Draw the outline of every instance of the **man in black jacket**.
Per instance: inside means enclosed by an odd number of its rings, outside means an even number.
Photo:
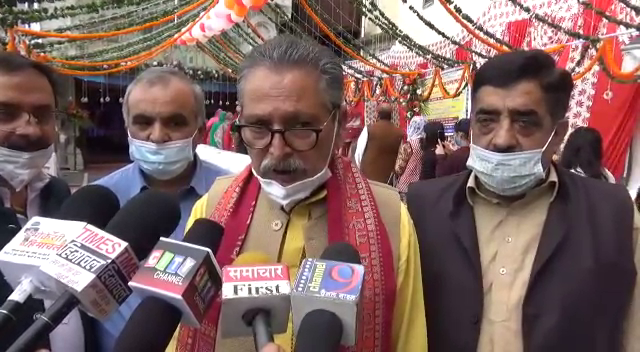
[[[477,71],[472,89],[472,120],[470,153],[467,165],[470,171],[447,177],[415,183],[410,187],[407,196],[408,207],[415,224],[420,247],[430,352],[599,352],[640,351],[640,291],[636,287],[636,269],[640,262],[638,246],[639,218],[627,191],[622,187],[574,175],[554,166],[550,160],[566,135],[568,123],[565,119],[573,86],[570,72],[556,67],[554,59],[541,50],[512,52],[491,58]]]
[[[70,196],[69,186],[63,181],[44,173],[43,169],[53,153],[53,145],[56,134],[56,119],[59,115],[56,109],[56,89],[54,73],[50,67],[13,53],[0,52],[0,196],[3,206],[0,210],[0,245],[4,246],[32,216],[53,216],[64,200]],[[49,341],[43,341],[36,351],[69,352],[96,351],[92,336],[91,319],[74,310],[50,336]],[[33,321],[52,302],[30,299],[10,331],[0,335],[0,351],[5,350]],[[0,299],[3,303],[13,290],[0,274]]]

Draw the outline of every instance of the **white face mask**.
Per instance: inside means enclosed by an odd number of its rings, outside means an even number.
[[[0,175],[17,191],[23,189],[38,173],[42,172],[44,167],[53,155],[54,150],[54,146],[52,145],[47,148],[33,152],[23,152],[0,147]]]
[[[131,159],[135,161],[145,173],[159,180],[167,180],[177,176],[187,168],[190,163],[194,158],[193,141],[194,136],[186,139],[159,144],[135,139],[129,135],[129,152]]]
[[[546,174],[542,164],[542,155],[555,133],[555,129],[543,148],[534,150],[508,153],[500,153],[487,150],[476,145],[472,142],[470,146],[470,154],[467,163],[467,167],[472,170],[484,186],[490,191],[503,196],[515,196],[523,194],[535,187],[538,183],[544,179]]]
[[[318,174],[312,177],[287,186],[283,186],[271,179],[265,179],[259,176],[256,171],[252,168],[253,175],[259,180],[262,190],[266,192],[269,197],[289,211],[294,205],[308,197],[331,177],[332,174],[328,167],[329,163],[331,159],[337,132],[338,121],[336,121],[334,128],[330,152],[324,167]]]

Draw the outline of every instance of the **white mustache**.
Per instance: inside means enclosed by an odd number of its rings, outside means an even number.
[[[298,159],[294,158],[290,158],[282,160],[275,160],[266,158],[261,164],[260,167],[260,173],[264,175],[272,172],[275,170],[284,171],[294,173],[305,169],[304,164]]]

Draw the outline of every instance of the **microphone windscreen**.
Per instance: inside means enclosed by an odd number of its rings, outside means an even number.
[[[264,253],[255,251],[255,252],[250,251],[241,254],[234,260],[233,264],[234,266],[255,265],[268,264],[272,262],[268,256]]]
[[[135,310],[127,322],[123,330],[117,339],[113,350],[120,352],[137,352],[141,351],[152,352],[164,352],[182,318],[182,313],[179,309],[157,297],[150,296],[145,298]]]
[[[209,248],[213,253],[215,255],[221,243],[224,232],[224,227],[216,222],[206,218],[200,218],[195,220],[185,235],[184,242],[207,248]]]
[[[356,248],[350,244],[343,242],[337,242],[329,245],[323,252],[320,259],[353,264],[361,264],[360,254]]]
[[[106,226],[105,231],[129,243],[139,261],[142,261],[151,251],[156,244],[160,237],[167,237],[171,235],[178,225],[181,217],[180,207],[176,198],[164,192],[148,189],[129,200]]]
[[[343,333],[343,326],[341,320],[337,315],[330,311],[322,309],[316,309],[306,314],[300,324],[296,338],[294,352],[334,352],[339,350],[341,340]]]
[[[79,189],[70,196],[61,206],[56,214],[55,218],[62,220],[79,221],[88,223],[100,229],[104,228],[120,209],[120,204],[116,195],[109,189],[103,186],[97,185],[88,185]]]

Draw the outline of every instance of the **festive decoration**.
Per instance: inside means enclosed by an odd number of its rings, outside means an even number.
[[[263,7],[267,0],[225,0],[223,1],[216,1],[215,5],[211,10],[204,13],[202,15],[193,28],[180,37],[176,44],[181,45],[193,45],[199,42],[206,42],[212,37],[228,30],[236,24],[243,21],[249,10],[258,11]]]

